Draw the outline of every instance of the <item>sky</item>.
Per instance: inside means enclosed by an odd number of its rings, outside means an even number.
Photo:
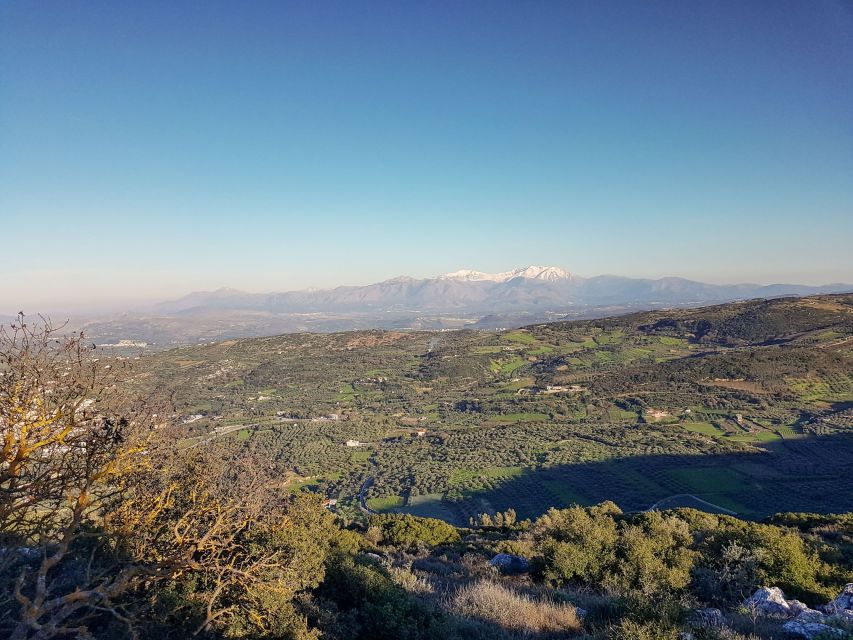
[[[853,3],[846,0],[707,1],[351,2],[100,2],[3,0],[0,11],[0,312],[75,309],[171,298],[195,290],[228,286],[256,292],[370,283],[403,274],[423,277],[464,268],[501,271],[529,264],[557,265],[584,276],[606,273],[642,277],[681,276],[711,282],[853,282]]]

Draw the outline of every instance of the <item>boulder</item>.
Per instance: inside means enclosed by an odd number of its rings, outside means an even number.
[[[838,597],[826,605],[819,607],[820,611],[810,608],[805,604],[797,600],[787,600],[781,590],[776,587],[767,587],[757,590],[751,597],[744,601],[743,606],[749,609],[753,609],[763,616],[783,618],[791,618],[782,625],[786,633],[810,640],[815,639],[848,638],[852,635],[838,626],[849,626],[853,621],[853,583],[846,585]]]
[[[812,640],[818,638],[822,639],[837,638],[841,639],[849,637],[844,630],[821,623],[822,622],[810,621],[806,616],[806,619],[800,619],[804,616],[800,616],[795,619],[787,621],[783,624],[783,628],[786,633],[804,638],[808,640]]]
[[[799,611],[795,612],[785,598],[784,594],[780,588],[776,587],[764,587],[759,589],[742,603],[746,609],[754,610],[761,615],[771,617],[794,617]]]
[[[491,565],[505,572],[524,572],[529,570],[529,563],[527,559],[521,556],[504,553],[499,553],[490,560]]]
[[[798,600],[786,600],[790,610],[790,615],[793,617],[800,617],[822,619],[823,615],[822,613],[809,607],[804,603]]]
[[[725,626],[725,618],[721,610],[714,608],[704,608],[695,610],[690,622],[691,626],[698,628],[707,629],[720,628]]]
[[[841,614],[846,611],[853,611],[853,583],[848,583],[834,600],[821,608],[828,614]],[[849,614],[853,617],[853,613]]]

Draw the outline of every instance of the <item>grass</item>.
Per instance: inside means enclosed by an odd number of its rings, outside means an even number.
[[[688,422],[681,425],[687,431],[701,434],[713,437],[716,437],[724,435],[723,430],[713,424],[706,422]]]
[[[371,498],[367,500],[368,507],[376,511],[389,511],[403,506],[404,502],[403,498],[399,496],[389,496],[385,497]]]
[[[462,525],[466,524],[458,521],[454,514],[443,501],[443,495],[439,493],[432,493],[415,496],[411,496],[405,506],[396,510],[419,517],[434,518]]]
[[[514,391],[531,386],[535,384],[535,378],[527,376],[528,377],[523,377],[516,380],[508,381],[501,384],[501,388],[505,390],[510,390]]]
[[[532,350],[526,351],[527,354],[532,356],[549,354],[555,352],[555,347],[547,345],[541,345]]]
[[[627,411],[615,407],[608,410],[608,412],[611,422],[636,422],[638,417],[635,412]]]
[[[510,375],[516,370],[523,366],[526,362],[523,358],[517,356],[505,361],[492,361],[490,367],[491,371],[496,374]]]
[[[582,343],[574,342],[569,343],[561,345],[558,348],[559,352],[563,354],[569,354],[574,353],[583,349],[584,347]]]
[[[448,608],[456,615],[496,625],[509,631],[519,632],[525,636],[544,633],[563,633],[580,631],[582,625],[573,606],[521,593],[490,580],[481,580],[475,583],[464,586],[455,591],[448,604]]]
[[[522,475],[525,470],[521,467],[516,466],[506,467],[495,466],[482,469],[458,469],[453,472],[448,480],[450,486],[458,485],[469,481],[483,478],[490,479],[506,479],[518,477]]]
[[[343,386],[341,388],[336,399],[340,401],[352,400],[358,393],[351,383]]]
[[[519,344],[528,345],[534,344],[537,340],[534,336],[527,332],[523,331],[513,331],[508,333],[504,334],[503,338],[511,342]]]
[[[614,331],[607,333],[603,333],[594,337],[594,341],[599,345],[619,344],[624,338],[624,332],[620,331]]]

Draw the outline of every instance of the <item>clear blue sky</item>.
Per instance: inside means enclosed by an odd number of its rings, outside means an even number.
[[[503,270],[526,264],[553,264],[584,275],[684,276],[711,281],[853,281],[853,3],[846,1],[567,2],[100,2],[4,0],[0,5],[0,215],[2,234],[0,308],[170,296],[191,289],[233,286],[258,291],[362,283],[399,275],[425,276],[460,268]]]

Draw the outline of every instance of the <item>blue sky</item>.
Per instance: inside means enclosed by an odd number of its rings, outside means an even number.
[[[853,281],[853,6],[845,1],[583,2],[20,2],[0,3],[0,218],[6,239],[1,256],[0,309],[54,307],[170,297],[192,289],[232,286],[257,291],[365,283],[403,274],[425,276],[463,268],[499,271],[526,264],[554,264],[583,275],[682,276],[710,281],[807,282]]]

